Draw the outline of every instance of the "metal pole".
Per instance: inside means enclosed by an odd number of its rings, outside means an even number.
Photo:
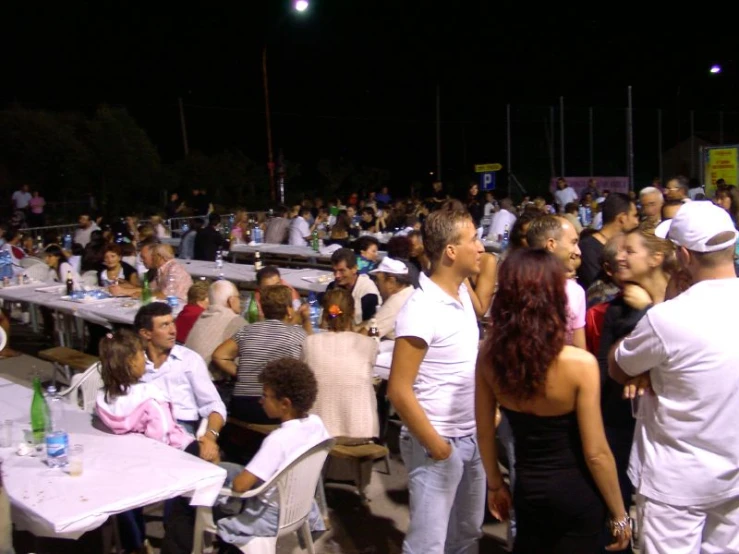
[[[285,205],[285,171],[284,156],[281,148],[278,155],[278,177],[279,187],[280,205]]]
[[[508,190],[507,195],[510,199],[511,195],[511,177],[512,167],[511,136],[511,127],[510,104],[506,104],[506,135],[507,145],[506,149],[507,161],[506,173],[507,177],[507,188]]]
[[[663,181],[663,157],[662,134],[662,110],[658,108],[657,113],[657,120],[658,142],[658,174],[660,179],[660,183],[664,182]]]
[[[629,182],[629,186],[630,190],[634,190],[635,186],[634,179],[634,161],[633,138],[633,116],[632,93],[632,86],[628,86],[627,92],[628,96],[627,121],[627,138],[628,158],[627,162]]]
[[[593,128],[594,124],[593,117],[593,109],[591,106],[589,109],[589,174],[591,178],[594,176],[594,139]]]
[[[269,96],[267,64],[267,46],[265,45],[262,52],[262,68],[265,103],[266,128],[267,134],[268,171],[269,177],[270,197],[272,204],[276,201],[275,178],[275,167],[273,155],[271,119]]]
[[[550,163],[551,176],[553,179],[556,175],[555,154],[555,110],[554,106],[550,106],[549,135]]]
[[[181,129],[183,144],[184,152],[185,156],[189,156],[189,148],[187,135],[185,118],[184,111],[183,102],[181,97],[179,97],[178,100]]]
[[[724,143],[724,124],[723,111],[719,111],[719,143],[722,144]]]
[[[441,181],[442,179],[441,154],[441,136],[440,113],[440,87],[437,81],[436,92],[436,149],[437,175],[436,180]]]
[[[564,116],[564,100],[561,95],[559,99],[560,109],[560,168],[561,172],[560,176],[564,178],[566,174],[565,167],[565,139]]]
[[[694,115],[694,110],[690,110],[690,178],[694,177],[695,145]]]

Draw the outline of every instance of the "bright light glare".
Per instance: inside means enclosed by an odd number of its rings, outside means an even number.
[[[299,12],[304,12],[309,6],[309,2],[306,0],[297,0],[294,5],[295,10]]]
[[[717,74],[721,72],[721,67],[718,65],[713,65],[709,70],[711,74]]]

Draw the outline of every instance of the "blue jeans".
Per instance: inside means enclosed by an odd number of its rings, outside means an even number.
[[[403,554],[476,554],[479,549],[478,541],[481,536],[485,505],[486,480],[475,435],[458,438],[447,438],[453,448],[449,458],[443,461],[433,461],[420,442],[403,426],[400,436],[400,448],[404,463],[408,471],[410,512],[410,523],[403,545]]]

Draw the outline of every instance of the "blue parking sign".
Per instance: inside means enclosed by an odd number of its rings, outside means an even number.
[[[485,191],[490,190],[495,190],[495,172],[484,172],[480,174],[480,189]]]

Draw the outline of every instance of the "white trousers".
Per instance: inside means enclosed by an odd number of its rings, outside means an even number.
[[[641,495],[637,495],[637,509],[641,520],[640,549],[643,554],[739,554],[739,497],[699,507],[678,507],[659,502]]]

